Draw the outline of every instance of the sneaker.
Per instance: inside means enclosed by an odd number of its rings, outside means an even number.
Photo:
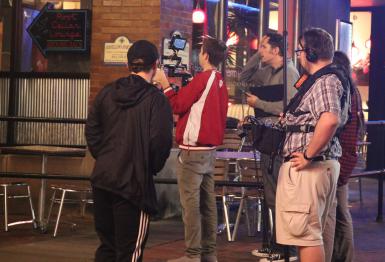
[[[217,257],[214,255],[202,255],[201,258],[201,262],[218,262]]]
[[[285,259],[283,255],[281,254],[271,254],[269,257],[265,257],[260,259],[259,262],[285,262]],[[296,261],[298,260],[297,256],[290,256],[289,259],[289,261]]]
[[[261,249],[255,249],[251,251],[251,254],[254,256],[265,258],[269,257],[272,253],[273,254],[272,250],[269,248],[263,248]]]
[[[184,256],[174,259],[167,260],[167,262],[201,262],[201,261],[200,257],[193,257]]]

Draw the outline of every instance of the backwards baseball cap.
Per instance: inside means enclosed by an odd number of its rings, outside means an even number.
[[[146,40],[139,40],[135,42],[134,42],[132,46],[128,49],[127,55],[128,65],[135,66],[135,65],[140,66],[146,66],[153,65],[159,57],[159,54],[157,49],[155,45],[150,42]]]

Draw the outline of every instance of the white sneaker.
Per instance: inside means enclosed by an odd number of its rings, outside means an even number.
[[[260,259],[259,262],[285,262],[285,259],[283,255],[279,254],[271,254],[270,257],[265,257]],[[289,261],[297,261],[298,259],[298,257],[296,256],[290,256],[289,259]]]
[[[270,256],[272,254],[274,254],[270,248],[264,248],[260,249],[255,249],[251,251],[251,254],[254,256],[260,257],[262,258],[266,258]]]

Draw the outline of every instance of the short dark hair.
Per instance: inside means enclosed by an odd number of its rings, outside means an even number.
[[[320,28],[312,28],[307,30],[299,37],[299,41],[303,39],[303,47],[308,55],[310,53],[315,54],[317,59],[333,59],[334,51],[333,37],[325,30]]]
[[[146,40],[139,40],[134,42],[132,46],[128,49],[127,55],[128,67],[130,71],[135,73],[142,72],[147,72],[151,70],[159,57],[158,50],[154,44]]]
[[[216,67],[222,62],[223,62],[226,56],[226,52],[227,48],[225,43],[224,42],[208,36],[207,36],[203,38],[202,47],[202,52],[208,54],[208,59],[210,64]]]
[[[284,44],[283,37],[281,34],[271,32],[266,34],[266,35],[269,39],[268,42],[272,47],[273,48],[279,48],[279,55],[282,56],[283,56],[284,50]]]
[[[340,51],[336,51],[334,52],[333,63],[340,66],[341,66],[347,75],[351,75],[352,72],[351,67],[350,59],[348,57],[344,52]]]

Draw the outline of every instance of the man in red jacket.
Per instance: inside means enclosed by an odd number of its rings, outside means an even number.
[[[198,74],[191,82],[176,93],[171,87],[163,71],[159,71],[154,80],[160,83],[171,104],[173,111],[179,118],[176,129],[176,140],[180,147],[179,162],[177,169],[177,176],[185,228],[185,237],[186,247],[185,256],[172,260],[168,262],[216,262],[216,243],[217,213],[215,197],[213,173],[215,158],[215,148],[223,142],[228,102],[228,92],[221,75],[216,69],[225,57],[226,47],[224,43],[212,38],[204,38],[199,57],[199,62],[204,71]]]

